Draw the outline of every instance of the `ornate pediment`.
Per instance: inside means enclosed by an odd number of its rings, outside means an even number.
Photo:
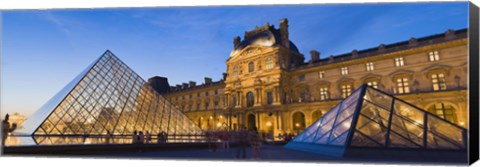
[[[235,60],[242,59],[255,56],[261,54],[263,51],[263,49],[259,47],[255,47],[249,46],[247,47],[241,51],[237,53],[236,54],[230,61]]]

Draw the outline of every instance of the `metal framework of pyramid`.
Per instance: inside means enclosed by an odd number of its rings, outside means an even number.
[[[384,150],[413,150],[417,152],[420,150],[433,151],[447,151],[466,150],[467,146],[467,130],[406,102],[366,85],[362,86],[311,125],[285,146],[287,148],[341,157],[356,149],[361,151],[382,149],[381,153],[385,153]]]
[[[156,134],[162,131],[172,134],[180,135],[195,134],[202,134],[201,129],[185,116],[180,110],[175,107],[159,94],[138,75],[112,53],[107,50],[101,57],[89,66],[26,121],[23,128],[13,132],[17,135],[60,135],[64,136],[71,135],[130,135],[135,131],[149,132],[152,134]]]

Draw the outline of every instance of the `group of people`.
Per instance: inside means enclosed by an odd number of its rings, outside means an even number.
[[[223,131],[216,131],[208,130],[206,133],[207,143],[208,141],[209,147],[209,151],[214,152],[219,151],[224,152],[228,152],[230,148],[230,145],[232,133],[233,132],[225,130]]]
[[[252,151],[251,153],[252,159],[260,159],[260,149],[264,141],[265,137],[259,133],[256,127],[253,127],[248,130],[245,126],[241,126],[237,131],[230,131],[226,130],[220,131],[207,130],[206,135],[207,141],[209,145],[209,151],[216,152],[216,151],[223,152],[228,152],[230,148],[230,143],[235,143],[237,147],[236,158],[243,158],[243,159],[247,158],[246,153],[247,147],[250,146]]]
[[[259,134],[257,128],[255,127],[249,128],[251,129],[247,131],[246,127],[245,126],[241,126],[241,128],[236,132],[237,150],[236,158],[241,158],[245,159],[246,157],[246,148],[249,144],[250,145],[252,153],[252,159],[260,159],[261,155],[260,154],[260,149],[262,145],[263,141],[262,137]]]
[[[295,136],[293,133],[285,133],[281,134],[281,132],[278,136],[278,138],[282,139],[287,142],[291,141]]]
[[[138,134],[136,130],[135,130],[132,135],[132,144],[142,144],[147,143],[145,144],[152,143],[152,134],[148,132],[147,130],[145,134],[141,131],[138,132]],[[166,133],[163,131],[162,131],[157,134],[157,142],[159,143],[163,143],[167,141],[168,137],[167,133]]]

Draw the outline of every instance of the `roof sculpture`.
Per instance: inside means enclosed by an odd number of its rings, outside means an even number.
[[[108,134],[119,135],[129,135],[136,131],[148,131],[154,134],[164,131],[170,134],[200,134],[203,132],[178,109],[159,94],[137,74],[119,59],[111,52],[107,50],[102,56],[89,66],[26,121],[23,128],[13,132],[17,135],[59,135],[63,136],[68,135],[104,135]]]

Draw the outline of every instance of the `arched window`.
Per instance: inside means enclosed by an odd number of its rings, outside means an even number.
[[[254,94],[252,92],[248,92],[247,95],[247,107],[252,107],[254,104]]]
[[[306,124],[305,123],[305,115],[301,112],[297,112],[293,114],[293,119],[292,124],[293,122],[293,128],[294,130],[297,134],[305,129]]]
[[[266,59],[266,69],[270,69],[273,68],[273,61],[271,56],[268,56]]]
[[[248,66],[248,70],[249,72],[253,72],[254,70],[254,62],[253,61],[249,63]]]
[[[455,109],[454,107],[448,104],[441,103],[437,103],[428,108],[428,111],[444,119],[453,123],[457,123],[457,119]]]

